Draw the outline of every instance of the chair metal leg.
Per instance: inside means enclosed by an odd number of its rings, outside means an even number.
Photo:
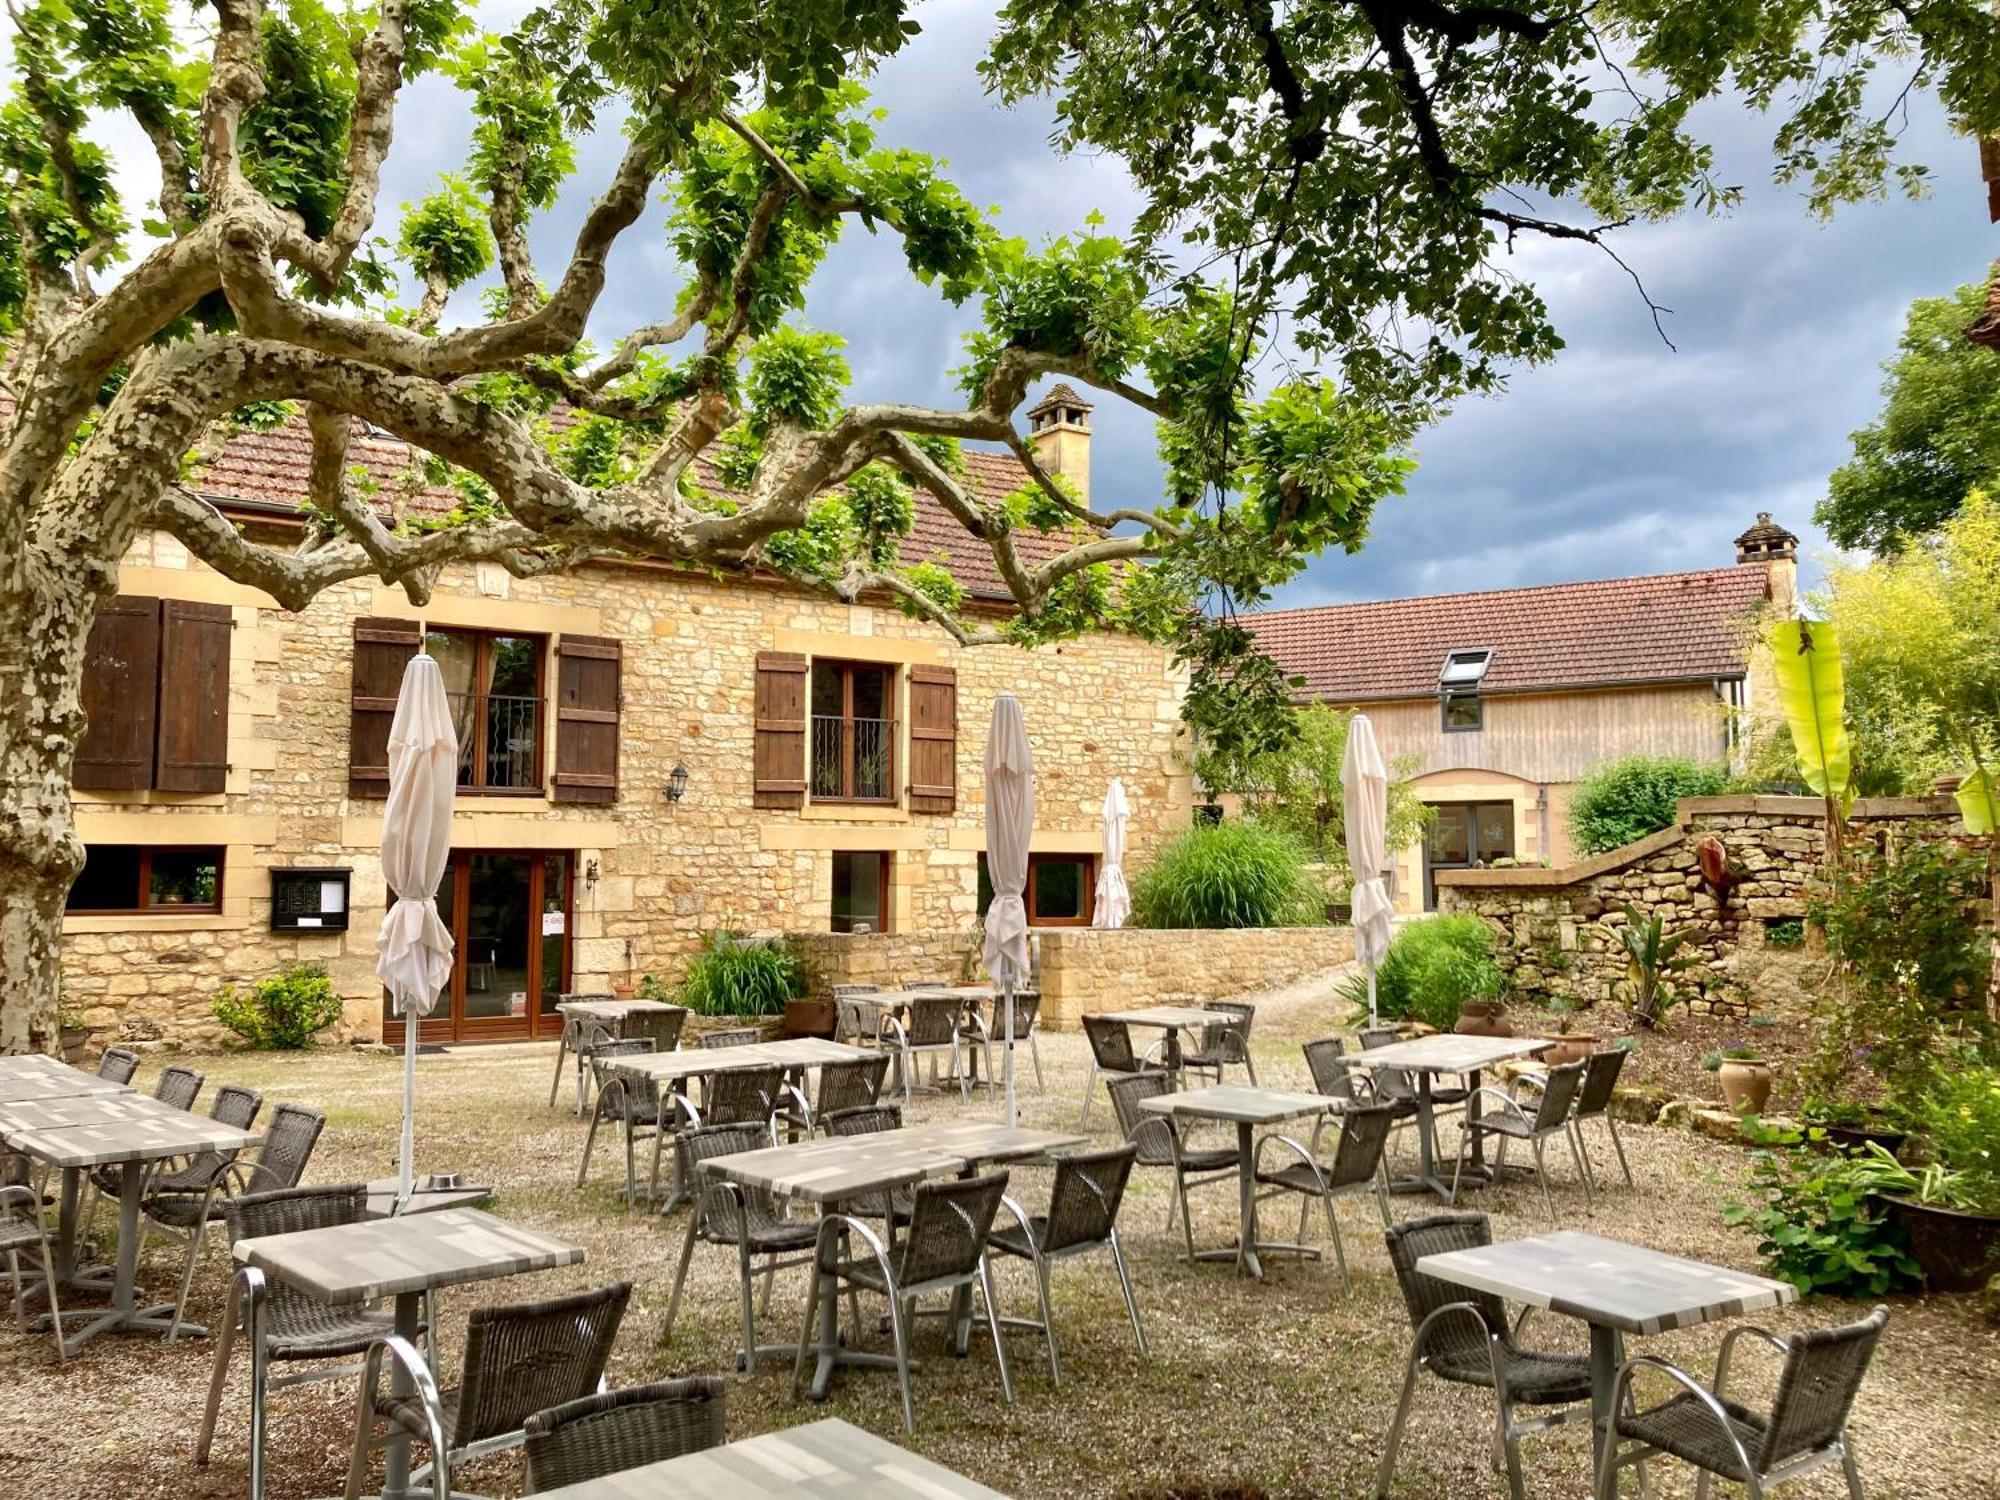
[[[1569,1130],[1573,1140],[1573,1149],[1577,1154],[1582,1175],[1587,1185],[1593,1192],[1596,1188],[1593,1163],[1582,1130],[1580,1121],[1572,1118],[1569,1123]]]
[[[812,1268],[813,1274],[800,1335],[795,1348],[794,1367],[792,1375],[791,1396],[796,1403],[803,1382],[808,1350],[814,1347],[814,1339],[822,1293],[822,1280],[816,1253]],[[837,1296],[833,1305],[837,1311]]]
[[[1503,1391],[1500,1395],[1497,1420],[1501,1452],[1511,1500],[1526,1500],[1524,1478],[1520,1462],[1519,1439],[1513,1424],[1511,1402]]]
[[[1582,1148],[1580,1132],[1572,1121],[1566,1134],[1573,1154],[1584,1189],[1587,1213],[1594,1212],[1594,1191],[1586,1161]]]
[[[1633,1178],[1622,1145],[1622,1140],[1615,1117],[1607,1111],[1603,1116],[1628,1188],[1633,1185]]]
[[[661,1344],[665,1343],[671,1336],[696,1240],[702,1207],[698,1201],[690,1211],[689,1220],[661,1336]],[[815,1297],[808,1302],[817,1302]]]
[[[753,1302],[754,1279],[751,1266],[748,1240],[739,1238],[738,1245],[740,1311],[744,1344],[743,1351],[743,1370],[746,1377],[754,1373],[756,1358],[756,1329]]]
[[[248,1316],[239,1280],[232,1277],[222,1325],[218,1333],[213,1367],[202,1420],[194,1450],[194,1461],[197,1466],[205,1466],[209,1459],[238,1318]],[[259,1399],[259,1393],[253,1387],[252,1398],[253,1410]]]
[[[1192,1237],[1191,1212],[1185,1179],[1177,1171],[1176,1176],[1176,1186],[1179,1209],[1188,1259],[1192,1262],[1196,1253]]]
[[[198,1257],[206,1222],[206,1203],[203,1213],[197,1220],[189,1235],[188,1249],[174,1314],[168,1333],[168,1342],[176,1342],[196,1270]]]
[[[1413,1398],[1416,1382],[1421,1369],[1420,1351],[1413,1340],[1403,1385],[1387,1437],[1374,1491],[1374,1500],[1388,1500],[1393,1479],[1397,1454]]]
[[[1254,1086],[1258,1083],[1253,1060],[1248,1050],[1246,1042],[1244,1064],[1250,1085]],[[1218,1068],[1218,1078],[1221,1073]]]
[[[1601,1457],[1596,1468],[1592,1490],[1592,1500],[1617,1500],[1618,1481],[1617,1442],[1614,1436],[1607,1436]],[[1706,1500],[1707,1473],[1703,1470],[1697,1482],[1696,1500]]]
[[[1121,1244],[1114,1228],[1108,1237],[1108,1241],[1137,1345],[1142,1356],[1147,1356],[1149,1352],[1138,1305]]]
[[[990,1263],[982,1257],[978,1271],[979,1285],[999,1369],[1004,1399],[1010,1405],[1013,1400],[1011,1377],[1005,1344],[1002,1334],[991,1272]],[[1052,1359],[1054,1351],[1054,1336],[1052,1322],[1048,1332]],[[1048,1316],[1045,1304],[1044,1315]]]
[[[554,1075],[549,1098],[549,1107],[553,1108],[561,1085],[563,1070],[568,1048],[568,1023],[566,1023],[559,1038]]]
[[[1707,1500],[1712,1486],[1712,1476],[1705,1470],[1699,1470],[1697,1476],[1695,1492],[1695,1500]]]
[[[629,1106],[631,1102],[628,1098],[628,1107],[622,1112],[625,1116],[623,1133],[624,1137],[626,1189],[626,1207],[628,1212],[632,1211],[636,1204],[635,1149],[635,1134],[637,1124],[634,1118],[635,1111]]]
[[[1351,1293],[1351,1283],[1334,1202],[1331,1196],[1324,1196],[1322,1200],[1331,1241],[1334,1248],[1342,1282],[1343,1293]]]
[[[889,1299],[890,1305],[893,1342],[906,1431],[911,1436],[915,1435],[914,1409],[910,1382],[907,1340],[907,1314],[903,1299],[892,1291]]]
[[[1036,1034],[1032,1030],[1028,1037],[1029,1046],[1036,1076],[1036,1086],[1038,1094],[1045,1092],[1045,1083]]]
[[[1470,1129],[1461,1131],[1458,1153],[1455,1161],[1450,1192],[1447,1198],[1447,1204],[1455,1207],[1463,1168],[1468,1148],[1474,1137]]]
[[[602,1095],[600,1095],[597,1108],[593,1111],[579,1168],[576,1185],[580,1189],[586,1185],[588,1165],[594,1145],[595,1136],[602,1117]]]
[[[1545,1204],[1545,1209],[1552,1223],[1557,1222],[1557,1217],[1549,1184],[1543,1142],[1538,1136],[1530,1140],[1535,1160],[1536,1175]]]
[[[1854,1455],[1851,1440],[1844,1431],[1840,1438],[1842,1453],[1842,1466],[1848,1489],[1850,1500],[1864,1500],[1863,1486]]]
[[[1081,1115],[1079,1121],[1079,1129],[1087,1129],[1095,1088],[1099,1075],[1099,1066],[1093,1058],[1084,1093]]]

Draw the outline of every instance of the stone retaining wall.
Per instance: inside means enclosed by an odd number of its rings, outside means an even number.
[[[1037,928],[1043,1024],[1056,1029],[1074,1029],[1084,1015],[1149,1003],[1186,1002],[1244,994],[1298,982],[1349,961],[1354,951],[1349,927],[1327,927],[1224,930],[1176,930]],[[973,977],[973,936],[900,934],[837,935],[813,932],[789,935],[805,959],[812,993],[827,996],[835,983],[898,984],[913,979]]]
[[[1582,1008],[1623,996],[1628,964],[1617,934],[1628,902],[1643,914],[1663,913],[1669,931],[1690,928],[1696,935],[1682,951],[1696,960],[1678,979],[1695,1012],[1740,1017],[1755,1008],[1788,1010],[1801,996],[1796,970],[1825,962],[1812,953],[1777,949],[1768,943],[1773,927],[1788,926],[1806,916],[1809,887],[1824,859],[1824,806],[1817,798],[1740,796],[1683,799],[1676,827],[1565,868],[1441,871],[1436,874],[1440,910],[1478,914],[1493,924],[1503,937],[1497,955],[1508,974],[1511,998],[1533,1003],[1565,1001]],[[1890,837],[1900,828],[1947,832],[1960,826],[1955,802],[1950,797],[1862,799],[1851,814],[1850,840]],[[1696,846],[1708,836],[1721,841],[1735,884],[1718,896],[1700,874]],[[1802,935],[1815,948],[1816,934],[1808,927]]]

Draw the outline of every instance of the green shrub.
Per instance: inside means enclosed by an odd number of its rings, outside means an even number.
[[[1675,756],[1650,757],[1641,755],[1609,761],[1587,774],[1577,785],[1570,801],[1569,818],[1573,843],[1580,854],[1591,855],[1611,850],[1672,826],[1679,797],[1720,795],[1729,784],[1726,768]]]
[[[1419,1020],[1444,1032],[1453,1029],[1466,1003],[1499,999],[1504,990],[1504,976],[1493,956],[1494,932],[1484,920],[1471,915],[1444,915],[1406,924],[1395,936],[1377,972],[1377,1013],[1383,1020]],[[1343,984],[1341,992],[1364,1017],[1368,1011],[1366,975],[1357,973]]]
[[[2000,1069],[1975,1065],[1944,1071],[1918,1110],[1918,1126],[1937,1165],[1950,1175],[1951,1206],[1988,1214],[2000,1214]]]
[[[1169,841],[1133,883],[1131,920],[1135,926],[1150,928],[1250,928],[1321,924],[1325,897],[1305,870],[1303,850],[1290,836],[1265,824],[1235,820],[1192,826]]]
[[[807,987],[802,959],[781,939],[752,938],[720,928],[708,935],[703,948],[691,964],[678,992],[678,1002],[700,1015],[762,1016],[783,1014],[786,1002],[803,997]]]
[[[212,1011],[218,1021],[257,1049],[296,1050],[312,1046],[315,1035],[340,1020],[343,1002],[334,991],[323,963],[294,963],[279,974],[256,983],[247,992],[230,985],[213,996]]]
[[[1826,1155],[1810,1151],[1758,1151],[1750,1186],[1763,1201],[1755,1203],[1731,1202],[1723,1210],[1725,1223],[1752,1229],[1772,1274],[1806,1291],[1849,1297],[1874,1297],[1917,1286],[1920,1274],[1902,1230],[1886,1214],[1874,1195],[1881,1190],[1900,1191],[1907,1173],[1878,1148],[1858,1156]]]

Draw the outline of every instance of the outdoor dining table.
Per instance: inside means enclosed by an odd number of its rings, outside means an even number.
[[[582,1022],[595,1022],[618,1034],[627,1015],[637,1012],[656,1012],[682,1010],[686,1008],[667,1002],[649,999],[612,997],[600,999],[560,1001],[556,1008],[566,1021],[558,1038],[557,1079],[566,1053],[582,1054],[576,1040]],[[576,1082],[576,1113],[582,1115],[586,1103],[587,1083],[583,1067],[579,1063]]]
[[[1239,1239],[1235,1247],[1194,1252],[1195,1261],[1233,1259],[1240,1271],[1260,1280],[1263,1274],[1259,1251],[1276,1251],[1318,1257],[1317,1248],[1281,1242],[1262,1242],[1258,1239],[1255,1182],[1255,1129],[1292,1119],[1327,1113],[1337,1102],[1323,1095],[1287,1092],[1247,1086],[1219,1085],[1142,1099],[1139,1107],[1148,1113],[1234,1123],[1238,1139],[1239,1209]]]
[[[421,1179],[414,1184],[408,1201],[401,1211],[405,1214],[432,1213],[447,1209],[477,1207],[489,1202],[495,1195],[493,1187],[473,1185],[448,1187],[428,1185]],[[366,1184],[367,1195],[364,1213],[367,1218],[380,1219],[396,1216],[396,1205],[401,1183],[394,1178],[372,1180]]]
[[[1434,1080],[1438,1074],[1465,1075],[1470,1089],[1466,1106],[1468,1124],[1478,1121],[1480,1072],[1502,1061],[1535,1056],[1557,1044],[1551,1039],[1486,1037],[1445,1033],[1406,1040],[1342,1056],[1339,1061],[1353,1069],[1402,1071],[1414,1076],[1417,1094],[1419,1150],[1419,1169],[1415,1176],[1394,1180],[1390,1190],[1401,1193],[1431,1191],[1448,1201],[1453,1197],[1453,1186],[1441,1176],[1435,1158]],[[1489,1180],[1481,1133],[1473,1133],[1465,1181],[1477,1185]]]
[[[128,1094],[134,1092],[129,1085],[113,1082],[44,1054],[0,1057],[0,1104],[91,1095]]]
[[[64,1340],[65,1355],[74,1355],[89,1340],[104,1332],[168,1332],[174,1325],[174,1303],[140,1308],[136,1280],[145,1164],[216,1151],[239,1151],[260,1141],[261,1135],[183,1111],[145,1096],[125,1092],[30,1101],[0,1106],[0,1142],[62,1172],[55,1273],[57,1282],[66,1288],[111,1294],[111,1306],[71,1316],[75,1331]],[[117,1256],[108,1285],[100,1273],[81,1274],[76,1266],[84,1173],[92,1166],[121,1164]],[[206,1330],[183,1321],[180,1330],[199,1335]]]
[[[538,1500],[663,1500],[688,1495],[706,1500],[922,1500],[1007,1500],[1002,1494],[839,1419],[824,1419],[539,1493]]]
[[[1160,1029],[1163,1033],[1165,1066],[1178,1082],[1182,1069],[1181,1030],[1194,1030],[1223,1023],[1228,1018],[1199,1007],[1163,1005],[1104,1013],[1102,1019],[1132,1027]]]
[[[1580,1319],[1590,1327],[1594,1474],[1609,1436],[1617,1372],[1624,1359],[1623,1337],[1687,1328],[1797,1301],[1798,1291],[1791,1284],[1578,1231],[1559,1231],[1519,1240],[1425,1256],[1416,1261],[1417,1272],[1538,1309]]]
[[[241,1240],[232,1248],[235,1260],[327,1304],[346,1307],[393,1297],[395,1334],[416,1344],[424,1295],[443,1288],[582,1263],[586,1254],[581,1248],[474,1209],[450,1209]],[[409,1435],[392,1425],[385,1463],[384,1500],[432,1493],[409,1489]],[[391,1399],[407,1399],[414,1391],[401,1362],[392,1362]]]
[[[815,1204],[823,1214],[859,1198],[882,1196],[932,1177],[969,1174],[981,1166],[1038,1157],[1088,1144],[1088,1136],[1008,1126],[997,1121],[961,1120],[854,1136],[823,1138],[710,1158],[701,1164],[702,1173],[783,1198]],[[833,1371],[841,1363],[895,1369],[894,1358],[847,1349],[838,1339],[836,1279],[821,1274],[817,1294],[821,1299],[816,1369],[809,1389],[812,1401],[826,1400]],[[963,1293],[955,1297],[952,1312],[956,1346],[962,1353],[970,1332],[970,1297]],[[797,1357],[797,1346],[759,1347],[758,1356]],[[699,1215],[691,1215],[688,1233],[691,1244]]]

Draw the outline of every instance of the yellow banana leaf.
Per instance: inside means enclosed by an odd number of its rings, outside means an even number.
[[[2000,830],[2000,790],[1989,771],[1976,767],[1964,774],[1955,794],[1967,832],[1976,835],[1992,834]]]
[[[1792,620],[1773,623],[1766,636],[1772,649],[1779,702],[1785,713],[1803,779],[1816,794],[1837,799],[1844,813],[1854,802],[1850,744],[1844,720],[1844,685],[1838,640],[1832,625],[1823,622]]]

